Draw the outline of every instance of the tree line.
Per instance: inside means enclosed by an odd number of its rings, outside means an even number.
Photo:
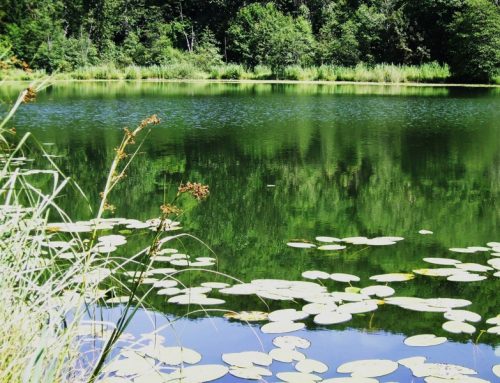
[[[500,73],[500,6],[498,0],[279,0],[271,1],[203,0],[0,0],[0,60],[2,50],[11,52],[10,64],[38,69],[66,71],[80,67],[109,63],[119,66],[137,65],[144,66],[189,62],[201,68],[228,63],[240,63],[251,69],[261,65],[270,67],[275,74],[291,65],[306,67],[324,65],[353,66],[362,62],[368,66],[383,63],[414,65],[435,62],[449,65],[455,79],[473,82],[489,82]]]

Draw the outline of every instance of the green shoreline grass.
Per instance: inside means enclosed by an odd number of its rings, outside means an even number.
[[[500,84],[486,84],[464,83],[435,83],[413,82],[403,82],[399,83],[391,82],[371,82],[349,81],[302,80],[246,80],[202,79],[160,79],[154,78],[134,80],[120,79],[90,79],[86,80],[68,79],[60,79],[56,78],[51,80],[51,83],[97,83],[112,82],[116,83],[125,82],[131,83],[135,82],[154,83],[176,83],[211,84],[272,84],[295,85],[357,85],[380,86],[394,86],[417,87],[458,87],[481,88],[500,88]],[[29,83],[31,80],[0,80],[0,83]]]
[[[120,68],[113,65],[107,65],[84,67],[68,72],[51,73],[52,80],[225,80],[268,81],[320,82],[377,83],[404,84],[408,83],[443,84],[453,82],[449,66],[436,63],[429,63],[418,66],[403,66],[388,64],[381,64],[373,66],[359,64],[354,67],[328,66],[311,67],[289,66],[277,71],[265,66],[258,66],[250,70],[238,64],[229,64],[204,68],[196,67],[190,64],[181,63],[168,65],[143,67],[131,66]],[[14,81],[18,80],[30,81],[46,77],[47,73],[42,70],[27,73],[20,69],[8,69],[0,71],[0,80],[7,81]],[[500,75],[494,79],[493,84],[500,84]]]

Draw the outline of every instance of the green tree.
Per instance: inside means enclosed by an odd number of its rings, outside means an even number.
[[[454,75],[459,79],[470,80],[478,82],[488,82],[500,71],[500,12],[498,7],[488,0],[467,0],[463,10],[456,12],[450,25],[451,36],[450,47],[450,66]]]
[[[280,70],[287,65],[308,65],[312,63],[312,55],[315,42],[310,22],[301,16],[294,18],[279,11],[273,3],[262,5],[255,3],[241,9],[229,29],[230,45],[233,56],[236,60],[253,67],[259,64],[270,65],[275,72]]]

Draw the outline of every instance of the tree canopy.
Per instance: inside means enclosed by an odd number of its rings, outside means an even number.
[[[73,69],[80,66],[110,63],[117,65],[149,65],[188,61],[205,68],[223,61],[243,64],[251,68],[257,65],[266,65],[277,71],[288,65],[308,66],[326,64],[351,66],[361,63],[372,65],[382,63],[405,64],[420,64],[430,62],[448,63],[457,78],[469,81],[489,81],[499,73],[499,45],[500,11],[499,2],[494,0],[329,0],[285,0],[263,1],[210,0],[35,0],[0,0],[0,48],[10,48],[12,54],[32,67],[50,71]]]

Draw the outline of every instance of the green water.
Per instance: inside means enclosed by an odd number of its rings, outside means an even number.
[[[361,277],[360,288],[374,283],[367,278],[378,273],[405,272],[424,267],[440,267],[424,263],[423,257],[447,257],[485,264],[490,253],[460,254],[449,252],[450,247],[483,246],[488,242],[500,240],[500,92],[496,89],[482,89],[373,86],[264,85],[148,83],[79,83],[54,86],[39,95],[36,102],[22,107],[12,123],[20,133],[31,131],[37,138],[61,168],[78,182],[95,208],[124,126],[135,127],[142,119],[156,112],[163,122],[151,130],[122,183],[115,190],[110,200],[117,208],[114,216],[143,219],[158,217],[160,204],[172,200],[181,181],[201,182],[210,186],[210,197],[199,204],[187,199],[180,201],[185,213],[179,218],[185,230],[208,244],[218,257],[219,270],[246,281],[258,278],[301,279],[302,271],[313,270],[354,274]],[[441,330],[442,314],[409,312],[396,307],[381,307],[373,317],[362,314],[349,323],[327,327],[330,331],[347,334],[354,329],[366,334],[381,332],[387,337],[430,332],[474,348],[471,342],[477,336],[452,335]],[[488,318],[499,314],[498,279],[490,274],[484,282],[460,283],[420,276],[409,282],[391,284],[401,296],[468,298],[474,303],[468,308]],[[400,236],[406,239],[394,245],[381,247],[349,246],[346,250],[331,252],[295,249],[285,246],[289,240],[311,240],[320,235],[337,237],[360,236]],[[92,218],[87,202],[71,187],[57,201],[75,220]],[[493,355],[499,336],[486,334],[481,337],[484,376],[494,380],[487,370],[499,360]],[[226,298],[232,310],[266,310],[257,298]],[[165,297],[151,296],[148,303],[159,312],[182,314],[187,310],[165,304]],[[209,251],[194,240],[184,240],[178,246],[190,254],[209,256]],[[15,98],[14,86],[0,89],[2,100]],[[214,277],[193,272],[189,280],[195,284]],[[221,319],[220,327],[229,334],[239,331]],[[344,290],[345,284],[329,281],[329,290]],[[271,302],[271,309],[301,306]],[[376,344],[365,349],[367,355],[378,356]],[[431,229],[435,234],[425,236],[418,234],[419,229]],[[320,330],[308,321],[308,333]],[[450,355],[464,353],[451,347]],[[476,328],[487,329],[484,319]],[[470,358],[462,355],[461,361],[466,364]],[[388,354],[399,355],[396,348]]]

